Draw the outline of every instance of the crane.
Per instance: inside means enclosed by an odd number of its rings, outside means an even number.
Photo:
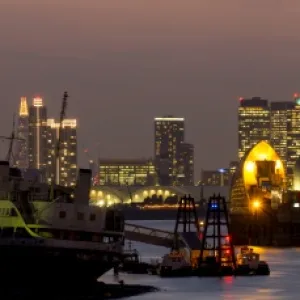
[[[61,139],[62,136],[63,122],[65,118],[67,106],[68,93],[65,91],[63,95],[62,104],[60,114],[59,129],[57,142],[56,147],[55,155],[56,165],[55,178],[55,182],[58,186],[59,184],[59,172],[60,168],[59,164],[60,160]]]

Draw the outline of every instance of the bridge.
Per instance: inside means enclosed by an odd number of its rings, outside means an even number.
[[[129,223],[125,223],[125,239],[132,241],[158,246],[169,248],[173,246],[175,236],[173,232],[152,228],[134,224]],[[189,232],[187,233],[178,233],[178,239],[179,245],[185,247],[190,248],[191,244],[194,244],[200,241],[193,231],[191,236]]]
[[[172,246],[174,239],[174,233],[172,232],[143,226],[129,223],[125,223],[125,239],[132,241],[144,243],[159,246],[170,248]]]

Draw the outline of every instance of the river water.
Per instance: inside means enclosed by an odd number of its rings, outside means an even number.
[[[245,300],[249,299],[253,300],[268,299],[276,300],[279,299],[300,299],[300,248],[284,249],[255,248],[261,255],[261,259],[269,263],[271,271],[271,276],[210,278],[200,278],[196,277],[178,278],[161,278],[157,276],[145,275],[134,275],[124,274],[120,275],[120,279],[123,279],[125,283],[134,283],[152,285],[161,289],[159,292],[143,295],[131,298],[137,300],[144,300],[148,299],[155,300],[162,300],[166,299],[179,300],[187,300],[234,299]],[[143,260],[148,260],[151,258],[160,257],[168,252],[168,249],[144,244],[132,243],[132,247],[138,250]],[[173,231],[174,221],[131,221],[130,223],[138,224],[150,227]],[[101,278],[105,282],[113,282],[113,275],[110,271]]]

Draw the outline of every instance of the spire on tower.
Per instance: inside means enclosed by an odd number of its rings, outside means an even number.
[[[26,117],[29,115],[28,110],[28,106],[26,97],[21,97],[21,101],[20,105],[19,116]]]

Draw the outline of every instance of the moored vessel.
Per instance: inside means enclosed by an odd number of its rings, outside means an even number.
[[[55,186],[53,190],[47,184],[34,184],[24,181],[19,170],[10,168],[8,162],[0,162],[0,275],[0,279],[9,282],[29,282],[34,285],[38,282],[46,281],[57,282],[89,282],[93,281],[110,269],[122,256],[124,240],[124,221],[121,213],[113,208],[109,209],[90,205],[89,196],[91,174],[90,170],[80,169],[77,184],[74,189],[67,189],[63,187]]]

